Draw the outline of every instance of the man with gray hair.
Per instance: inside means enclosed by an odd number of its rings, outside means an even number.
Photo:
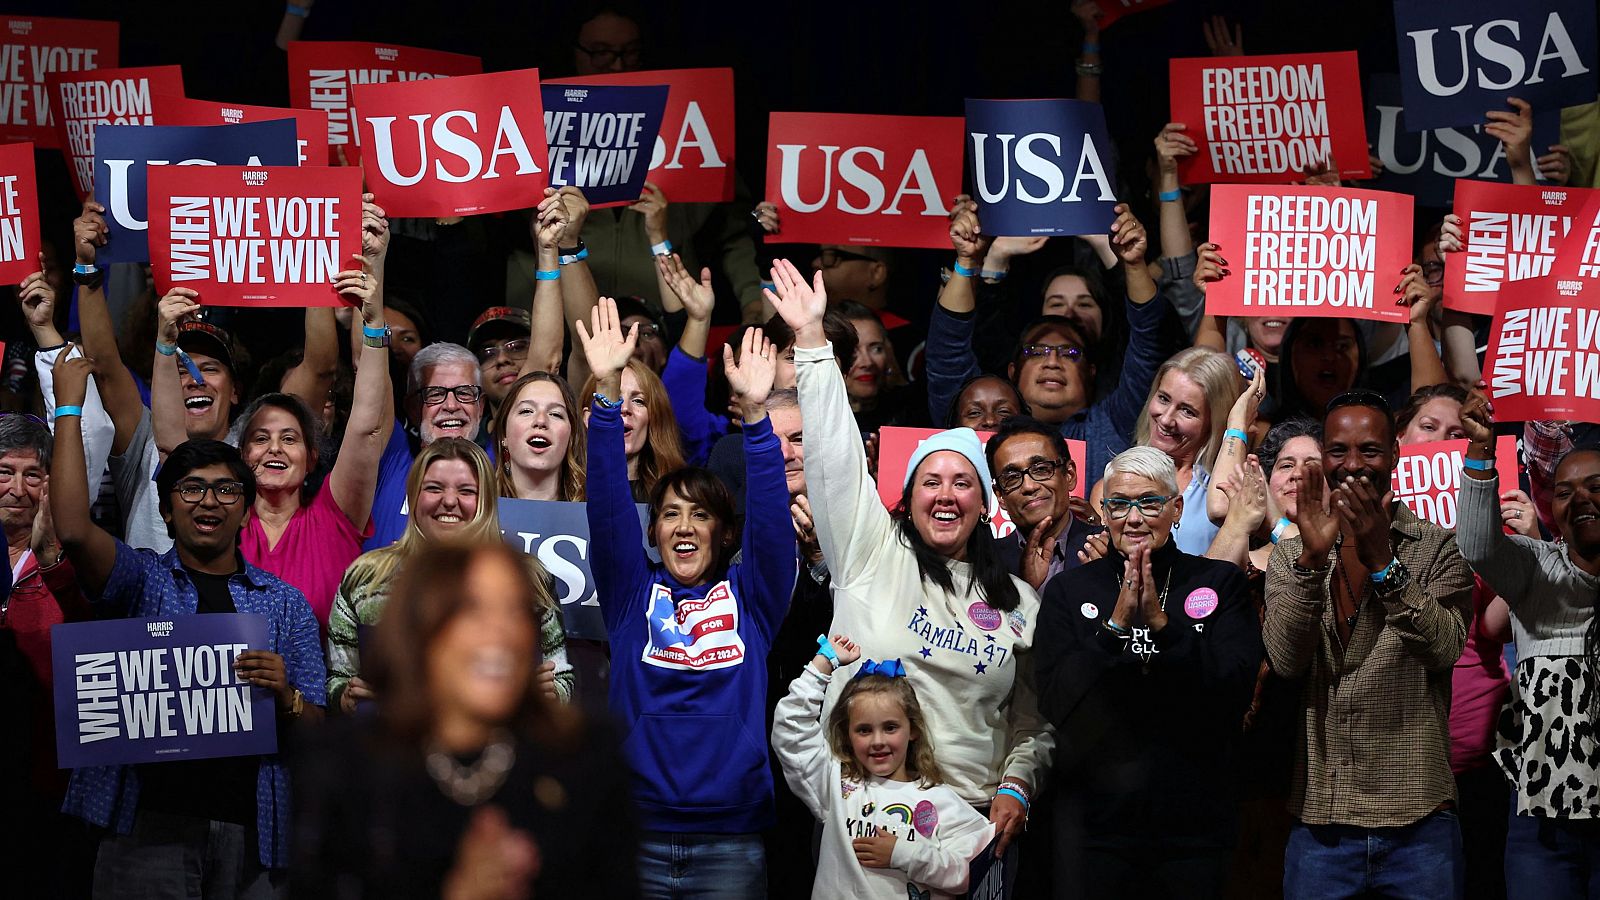
[[[406,480],[416,453],[441,437],[457,437],[479,441],[484,408],[479,360],[468,348],[452,343],[432,343],[417,353],[409,367],[405,399],[406,428],[395,428],[379,464],[379,473],[372,514],[373,534],[364,544],[364,551],[390,545],[404,534],[409,511],[406,506]]]

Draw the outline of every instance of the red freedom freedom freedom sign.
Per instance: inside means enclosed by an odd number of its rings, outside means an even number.
[[[1462,474],[1461,461],[1469,444],[1465,439],[1402,446],[1391,480],[1391,489],[1420,519],[1447,529],[1455,529],[1457,525],[1457,505]],[[1502,491],[1515,490],[1519,480],[1515,437],[1499,435],[1496,439],[1496,455],[1495,466]]]
[[[1407,308],[1395,305],[1393,290],[1411,259],[1412,198],[1407,195],[1367,190],[1314,187],[1256,187],[1241,185],[1215,185],[1211,195],[1210,236],[1230,264],[1231,275],[1207,287],[1206,311],[1221,316],[1269,316],[1282,315],[1359,318],[1402,323],[1410,319]]]
[[[1177,59],[1170,60],[1171,121],[1186,125],[1186,134],[1198,144],[1197,153],[1179,162],[1179,174],[1184,183],[1285,183],[1302,181],[1305,169],[1332,163],[1342,179],[1371,178],[1356,52],[1346,52],[1291,55]]]
[[[1444,301],[1447,308],[1492,316],[1502,285],[1548,275],[1557,251],[1571,227],[1572,219],[1588,199],[1600,192],[1579,188],[1503,184],[1457,179],[1452,211],[1462,219],[1463,252],[1447,254]]]
[[[53,72],[65,73],[118,66],[118,22],[38,17],[6,17],[0,33],[0,142],[31,141],[39,147],[49,149],[58,148],[58,137],[52,118],[46,75]]]
[[[294,119],[301,166],[323,166],[328,154],[326,112],[317,110],[265,107],[177,97],[160,97],[156,99],[156,124],[175,126],[208,126]]]
[[[355,168],[319,167],[150,166],[148,177],[148,221],[152,268],[158,291],[182,286],[197,290],[202,305],[292,307],[345,305],[333,289],[334,274],[356,265],[351,257],[361,254],[361,172]]]
[[[949,246],[948,199],[961,193],[964,145],[964,119],[957,117],[786,113],[771,113],[769,122],[766,196],[779,206],[783,228],[781,235],[767,235],[765,240],[789,243],[856,244],[940,249]]]
[[[669,90],[661,124],[653,150],[647,179],[658,187],[671,202],[727,202],[734,199],[734,78],[732,68],[697,68],[615,73],[547,80],[545,84],[597,85],[667,85]]]
[[[1559,246],[1549,275],[1502,285],[1490,336],[1485,375],[1498,417],[1504,421],[1550,419],[1600,422],[1600,193],[1594,191],[1574,217],[1571,229]]]
[[[14,285],[19,283],[30,274],[40,269],[39,260],[41,241],[34,153],[34,145],[29,142],[0,146],[0,284]]]
[[[877,482],[880,499],[891,511],[899,502],[903,491],[907,465],[911,455],[922,441],[938,433],[939,429],[886,426],[880,429],[877,477]],[[1082,498],[1086,496],[1087,480],[1085,476],[1086,456],[1086,443],[1068,438],[1066,442],[1077,474],[1077,481],[1071,496]],[[995,537],[1003,537],[1016,530],[1016,526],[1009,518],[1000,504],[998,491],[994,490],[994,497],[987,510],[990,520],[990,527]],[[977,431],[980,441],[986,445],[993,432]]]
[[[52,73],[47,76],[47,86],[60,147],[65,155],[80,200],[87,199],[93,192],[95,151],[94,128],[101,124],[155,125],[155,98],[159,96],[183,96],[182,71],[177,65],[119,69],[101,69],[78,73]]]
[[[367,184],[389,216],[414,217],[468,215],[537,206],[548,180],[547,147],[538,69],[530,69],[443,79],[357,86],[354,91],[359,110]]]
[[[287,52],[291,106],[327,112],[327,140],[330,164],[356,165],[360,159],[352,88],[357,85],[405,82],[480,74],[483,70],[480,57],[410,47],[359,42],[318,42],[290,41]]]

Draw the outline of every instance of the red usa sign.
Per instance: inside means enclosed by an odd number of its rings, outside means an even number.
[[[390,216],[419,217],[477,214],[536,206],[548,181],[547,148],[538,70],[531,69],[445,79],[356,86],[355,91],[365,156],[362,162],[370,189]]]
[[[940,249],[949,245],[947,199],[961,193],[965,126],[962,118],[833,114],[771,113],[769,125],[766,197],[776,202],[781,212],[784,233],[767,239],[791,243],[863,244]]]
[[[1453,210],[1462,220],[1464,251],[1446,255],[1445,306],[1474,314],[1493,315],[1502,285],[1544,276],[1550,272],[1557,250],[1571,227],[1573,217],[1590,197],[1600,194],[1594,190],[1536,185],[1501,184],[1457,179]]]
[[[328,117],[325,111],[317,110],[265,107],[177,97],[159,97],[156,101],[156,117],[158,125],[189,126],[208,126],[294,119],[301,166],[322,166],[328,155],[327,133]]]
[[[361,254],[361,172],[355,168],[327,167],[150,166],[148,176],[148,222],[152,269],[159,292],[178,286],[196,289],[203,304],[230,306],[343,306],[332,286],[335,273],[353,266],[352,257]]]
[[[41,247],[41,240],[34,154],[34,147],[30,142],[0,146],[0,284],[16,284],[40,268],[38,260]]]
[[[731,68],[699,68],[617,73],[547,80],[547,84],[601,85],[668,85],[669,91],[661,125],[653,150],[648,177],[672,202],[727,202],[734,198],[734,82]]]
[[[52,73],[47,76],[47,86],[60,146],[66,158],[80,199],[86,199],[92,191],[95,155],[94,128],[100,124],[155,125],[155,97],[160,96],[183,96],[181,67],[175,65],[123,69],[101,69],[80,73]]]
[[[0,29],[0,142],[31,141],[41,148],[52,149],[58,147],[58,137],[52,119],[45,76],[53,72],[71,72],[118,66],[118,22],[36,17],[6,17]]]
[[[356,165],[360,158],[352,89],[357,85],[403,82],[478,74],[483,71],[481,58],[466,55],[394,45],[384,45],[361,42],[301,42],[290,42],[287,50],[291,105],[299,108],[321,110],[327,113],[327,141],[330,163]]]

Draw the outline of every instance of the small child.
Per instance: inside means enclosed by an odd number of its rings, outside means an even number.
[[[819,637],[819,652],[777,707],[772,741],[790,787],[823,824],[820,858],[812,894],[814,900],[849,897],[894,900],[961,897],[967,889],[970,862],[987,847],[994,835],[992,825],[943,782],[921,709],[900,661],[866,662],[840,696],[824,731],[820,709],[833,672],[860,659],[860,648],[842,635]]]

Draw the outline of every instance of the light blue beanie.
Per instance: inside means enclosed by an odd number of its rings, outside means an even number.
[[[919,442],[908,461],[903,486],[908,485],[914,473],[921,462],[934,452],[951,451],[964,456],[975,468],[983,493],[986,508],[993,499],[991,477],[984,453],[982,442],[973,428],[961,427],[942,431]]]

